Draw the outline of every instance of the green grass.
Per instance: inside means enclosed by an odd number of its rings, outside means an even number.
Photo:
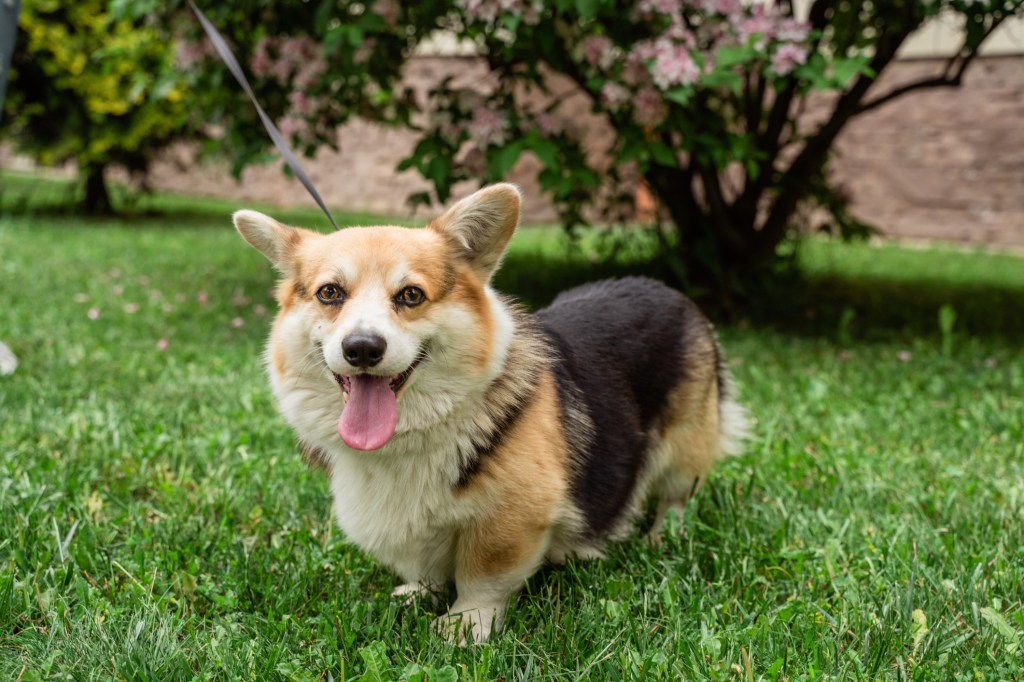
[[[862,679],[1022,679],[1024,644],[1024,365],[1019,344],[1024,326],[1024,260],[1008,256],[808,243],[800,255],[809,285],[720,331],[745,398],[758,423],[746,455],[724,463],[688,509],[679,534],[658,550],[636,538],[611,547],[608,560],[543,570],[511,605],[505,634],[484,647],[453,649],[429,633],[430,605],[403,606],[389,596],[397,577],[352,546],[332,525],[326,480],[306,469],[270,397],[259,359],[272,312],[270,267],[229,228],[230,203],[167,196],[140,201],[127,218],[86,221],[39,198],[67,191],[57,182],[25,195],[6,189],[0,214],[0,336],[22,359],[16,374],[0,378],[0,679],[395,679],[533,680],[543,678],[745,680]],[[549,299],[556,287],[637,264],[591,266],[586,249],[569,251],[555,231],[539,230],[519,234],[499,284],[536,304]],[[958,318],[944,349],[937,313],[940,305],[952,304]],[[313,211],[284,213],[287,220],[322,223]],[[32,183],[5,175],[8,188]]]

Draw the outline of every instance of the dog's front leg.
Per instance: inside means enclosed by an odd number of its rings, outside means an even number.
[[[445,615],[438,619],[438,627],[449,640],[460,645],[484,641],[501,631],[508,600],[539,567],[549,547],[551,528],[528,523],[510,527],[507,517],[501,525],[482,524],[466,531],[459,539],[455,576],[457,599]]]

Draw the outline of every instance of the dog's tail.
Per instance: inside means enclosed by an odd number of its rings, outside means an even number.
[[[733,456],[741,454],[743,450],[744,441],[749,438],[751,431],[751,419],[747,410],[737,399],[737,389],[731,374],[725,364],[721,349],[717,348],[717,374],[719,401],[719,450],[722,456]]]

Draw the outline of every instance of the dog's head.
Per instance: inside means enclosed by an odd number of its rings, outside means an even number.
[[[481,190],[456,204],[425,229],[390,227],[357,227],[326,234],[286,226],[261,213],[245,210],[235,213],[234,224],[245,240],[265,255],[283,275],[277,294],[280,309],[269,346],[268,363],[273,386],[286,416],[304,437],[326,440],[323,420],[331,421],[329,437],[340,438],[351,448],[368,451],[383,448],[398,432],[427,427],[448,414],[460,400],[495,372],[510,332],[487,286],[518,224],[521,197],[517,187],[501,183]]]

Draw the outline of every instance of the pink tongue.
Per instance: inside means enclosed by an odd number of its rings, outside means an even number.
[[[338,426],[338,432],[343,441],[352,448],[365,451],[376,450],[384,446],[394,434],[398,418],[396,394],[390,389],[390,378],[365,375],[355,375],[350,378],[350,388],[347,402],[343,409]]]

